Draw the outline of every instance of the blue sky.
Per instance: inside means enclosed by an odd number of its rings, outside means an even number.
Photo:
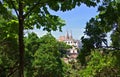
[[[53,32],[52,31],[53,36],[55,36],[57,38],[62,35],[65,35],[67,30],[68,31],[70,31],[68,32],[72,31],[73,36],[75,39],[79,39],[85,34],[83,34],[85,26],[86,26],[86,22],[90,20],[91,17],[95,17],[97,14],[97,6],[96,8],[94,7],[87,7],[87,6],[82,4],[80,7],[77,7],[71,10],[72,11],[60,12],[62,11],[55,12],[50,10],[50,13],[54,15],[56,15],[63,19],[64,21],[65,19],[66,25],[62,28],[62,32],[57,31]],[[46,31],[38,30],[35,29],[34,32],[35,32],[40,36],[42,36],[47,33]]]

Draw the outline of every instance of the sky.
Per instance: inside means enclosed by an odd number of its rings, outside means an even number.
[[[63,12],[59,11],[57,12],[50,10],[50,12],[51,14],[59,16],[61,19],[65,20],[66,25],[63,27],[62,28],[62,32],[56,31],[54,32],[52,31],[53,36],[57,38],[58,40],[59,36],[61,36],[66,35],[67,31],[70,32],[72,32],[73,38],[79,40],[80,40],[80,38],[85,34],[83,33],[86,25],[86,21],[87,22],[92,18],[90,17],[94,17],[98,14],[97,9],[97,7],[87,7],[87,6],[83,4],[79,7],[77,7],[73,9],[70,11]],[[40,37],[46,34],[48,32],[45,31],[34,29],[34,32],[38,34],[39,37],[40,35]]]

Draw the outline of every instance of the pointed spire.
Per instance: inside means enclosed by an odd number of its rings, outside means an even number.
[[[67,30],[66,39],[69,39],[69,34]]]
[[[70,39],[73,39],[72,35],[72,31],[70,29]]]

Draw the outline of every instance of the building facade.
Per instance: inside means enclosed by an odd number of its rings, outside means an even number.
[[[72,60],[76,61],[76,59],[79,53],[79,51],[81,47],[80,41],[79,40],[75,40],[72,35],[72,31],[71,33],[66,32],[68,33],[64,36],[60,36],[58,40],[66,43],[66,44],[71,46],[73,48],[68,49],[68,52],[66,52],[67,57],[68,58],[64,60],[68,61],[66,60],[71,61]]]

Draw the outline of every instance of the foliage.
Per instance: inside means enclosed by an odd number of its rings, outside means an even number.
[[[101,0],[51,0],[53,1],[47,0],[36,0],[38,1],[30,0],[3,0],[1,1],[0,2],[0,53],[0,75],[1,77],[12,76],[16,74],[15,76],[19,76],[14,71],[18,70],[18,66],[19,64],[20,77],[23,77],[22,73],[23,69],[26,77],[36,77],[40,76],[45,77],[61,77],[65,76],[68,77],[72,77],[79,76],[78,73],[77,67],[73,64],[69,65],[66,65],[60,58],[64,56],[66,49],[70,47],[61,42],[56,41],[56,39],[50,34],[48,34],[40,38],[34,33],[28,34],[28,37],[25,37],[23,43],[23,33],[24,29],[34,29],[35,27],[39,29],[43,26],[43,30],[51,31],[52,30],[60,30],[61,32],[61,27],[66,23],[57,16],[49,13],[50,10],[59,11],[66,11],[71,10],[77,6],[79,6],[83,3],[90,7],[91,6],[95,6],[98,4],[95,4]],[[112,36],[111,34],[112,44],[114,48],[119,49],[120,45],[119,43],[120,27],[120,21],[119,23],[120,17],[120,5],[119,0],[104,0],[101,4],[98,9],[99,13],[96,17],[97,18],[91,18],[91,19],[86,25],[85,35],[89,36],[87,37],[89,38],[83,37],[82,38],[83,47],[79,55],[78,59],[80,60],[81,64],[85,66],[85,68],[81,70],[80,71],[80,76],[89,77],[89,76],[102,77],[111,76],[115,76],[119,75],[120,71],[119,68],[120,68],[119,64],[120,64],[119,58],[120,59],[119,51],[115,50],[107,54],[102,54],[98,51],[92,51],[91,53],[91,49],[93,50],[96,48],[101,48],[102,46],[102,42],[104,42],[107,46],[107,42],[105,38],[106,37],[106,33],[110,31],[113,31]],[[24,56],[24,42],[25,44],[25,59]],[[18,58],[18,53],[20,56],[20,60]],[[16,15],[12,14],[13,10]],[[21,61],[19,63],[18,65],[18,61]],[[25,70],[23,68],[25,65]]]
[[[108,76],[113,77],[119,75],[118,68],[116,65],[117,59],[116,55],[112,55],[114,54],[110,52],[109,54],[102,54],[98,51],[92,51],[91,53],[91,57],[89,58],[91,58],[89,62],[87,64],[86,68],[84,68],[84,69],[80,71],[80,76],[83,77],[83,76],[86,77],[90,77],[90,76],[94,77],[98,76],[96,77],[104,77]]]
[[[96,6],[96,3],[101,1],[99,0],[86,0],[88,1],[80,0],[51,0],[53,1],[47,0],[36,0],[38,1],[33,0],[29,1],[30,0],[3,0],[1,1],[0,2],[0,13],[5,19],[6,17],[4,16],[10,16],[9,15],[14,13],[12,13],[14,9],[14,11],[16,15],[15,15],[18,20],[17,20],[19,28],[18,26],[18,34],[19,38],[18,36],[19,53],[20,57],[19,55],[19,73],[20,77],[24,77],[24,49],[25,51],[23,36],[24,38],[24,29],[33,29],[35,25],[37,29],[38,28],[44,27],[43,28],[43,30],[45,30],[49,31],[54,30],[54,31],[59,29],[61,32],[61,28],[64,24],[64,22],[57,16],[50,14],[48,8],[52,9],[51,10],[57,11],[61,10],[59,11],[65,11],[70,10],[74,8],[76,7],[74,6],[80,6],[81,3],[83,3],[87,5],[88,6]],[[9,18],[11,17],[7,17]]]
[[[17,58],[18,54],[18,41],[17,43],[18,35],[17,37],[18,30],[16,29],[17,27],[17,25],[15,25],[13,26],[13,24],[11,23],[17,24],[17,22],[12,20],[8,22],[7,18],[6,21],[3,17],[3,16],[0,15],[0,76],[3,77],[8,76],[14,72],[16,69],[17,71],[18,61],[18,56]],[[10,27],[12,26],[14,27]]]
[[[92,49],[93,50],[96,48],[102,48],[102,43],[104,43],[107,47],[107,41],[105,37],[106,37],[106,32],[105,32],[103,27],[101,26],[100,21],[96,18],[92,18],[89,20],[90,21],[86,23],[86,27],[84,33],[86,35],[81,38],[82,42],[83,45],[80,53],[78,57],[78,59],[81,63],[82,65],[86,64],[87,60],[87,58],[90,54]]]
[[[112,46],[116,49],[120,49],[120,33],[116,31],[112,31],[114,32],[111,34]]]
[[[112,44],[113,48],[118,49],[119,49],[119,42],[120,28],[120,21],[119,23],[120,17],[120,11],[119,13],[120,9],[120,4],[118,0],[113,0],[115,1],[112,0],[108,0],[110,1],[105,1],[98,9],[99,13],[100,12],[98,16],[99,21],[100,19],[100,24],[103,24],[103,26],[106,32],[112,31],[111,40],[112,40]]]
[[[60,9],[61,11],[72,10],[70,9],[75,8],[76,5],[80,5],[80,2],[84,3],[89,6],[91,5],[95,6],[97,4],[93,2],[95,1],[88,0],[90,1],[83,1],[75,0],[74,2],[71,0],[68,1],[56,0],[51,1],[47,0],[40,0],[36,1],[32,0],[31,1],[27,0],[18,0],[20,1],[14,0],[15,1],[11,0],[3,0],[1,1],[0,2],[0,15],[1,13],[3,17],[10,15],[9,14],[9,13],[12,14],[12,10],[14,10],[18,19],[19,29],[18,28],[19,34],[18,33],[19,37],[19,56],[20,54],[19,66],[20,70],[19,68],[20,77],[24,77],[23,73],[24,69],[24,49],[23,34],[24,28],[31,29],[35,28],[32,26],[36,25],[37,28],[41,28],[41,26],[43,26],[43,30],[51,31],[52,30],[57,30],[57,29],[61,30],[61,28],[64,24],[62,20],[57,16],[53,15],[50,14],[47,8],[49,7],[51,9],[55,11],[58,11]],[[98,0],[97,0],[98,2],[100,1]]]
[[[33,69],[32,65],[34,58],[34,54],[38,49],[40,45],[39,38],[37,35],[38,34],[36,34],[32,32],[33,33],[29,33],[27,34],[29,35],[24,38],[25,42],[24,40],[25,44],[25,75],[26,77],[30,77],[33,76],[34,69]]]
[[[79,58],[78,58],[82,64],[86,63],[86,59],[89,54],[90,56],[91,49],[100,48],[104,47],[102,46],[103,42],[106,46],[107,47],[108,47],[107,43],[106,34],[107,33],[111,31],[113,31],[112,36],[111,34],[112,39],[111,37],[112,41],[112,44],[115,49],[119,49],[119,40],[120,28],[119,24],[120,24],[119,22],[120,18],[120,6],[119,8],[120,3],[116,0],[117,1],[113,0],[104,0],[104,2],[103,0],[98,8],[99,13],[95,18],[91,18],[87,24],[86,22],[86,26],[85,30],[86,29],[84,33],[85,33],[85,37],[84,35],[81,39],[83,44],[83,47],[79,55]]]
[[[67,0],[63,1],[65,0],[51,0],[53,1],[47,0],[40,0],[36,1],[32,0],[31,1],[27,0],[23,0],[19,2],[16,0],[12,1],[14,0],[2,0],[4,1],[0,1],[0,8],[1,8],[0,12],[3,16],[8,15],[8,10],[11,12],[11,10],[14,10],[17,16],[21,15],[19,14],[20,10],[19,9],[21,8],[24,13],[23,16],[24,16],[23,19],[24,17],[25,27],[27,29],[33,29],[36,24],[37,29],[38,28],[44,27],[43,28],[43,29],[49,31],[53,30],[57,30],[57,29],[61,30],[61,28],[64,24],[64,21],[62,20],[57,16],[50,14],[48,9],[50,9],[56,11],[67,11],[72,9],[76,7],[74,6],[80,6],[81,4],[82,3],[83,3],[90,7],[90,6],[94,6],[98,5],[96,3],[100,1],[98,0],[93,1],[89,0],[87,1],[73,0],[75,1],[70,0],[66,1]],[[20,7],[19,4],[23,5]],[[9,9],[7,9],[8,7]]]
[[[120,69],[119,63],[119,59],[120,57],[118,57],[119,53],[118,48],[119,50],[119,42],[120,26],[119,22],[120,18],[120,14],[119,14],[120,9],[119,4],[120,6],[119,2],[117,2],[113,0],[104,0],[101,4],[98,9],[99,13],[95,18],[91,18],[90,20],[86,25],[85,35],[87,35],[87,37],[82,37],[83,48],[82,49],[78,57],[79,60],[83,67],[84,64],[84,68],[81,70],[80,71],[80,76],[83,77],[108,77],[108,76],[112,77],[119,76],[119,71],[120,73],[119,67]],[[114,49],[115,50],[111,50],[111,48],[106,50],[108,53],[106,54],[104,50],[102,53],[97,50],[94,49],[97,48],[102,48],[102,42],[106,45],[106,49],[108,47],[107,44],[107,42],[105,38],[106,37],[106,33],[112,31],[111,40],[112,38],[112,45]],[[92,53],[91,51],[92,49]]]
[[[69,47],[66,44],[58,41],[49,33],[40,38],[34,33],[32,33],[34,32],[30,33],[24,38],[25,40],[25,76],[28,77],[28,76],[31,77],[36,77],[41,76],[46,77],[50,76],[48,77],[56,77],[56,76],[58,77],[65,76],[65,75],[67,72],[68,67],[61,59],[62,56],[60,55],[64,54],[61,52],[65,52],[65,50]],[[64,46],[66,47],[63,47]]]
[[[36,69],[35,71],[38,71],[36,72],[35,73],[35,76],[40,76],[47,77],[47,76],[52,77],[61,77],[62,75],[63,70],[62,67],[63,67],[60,57],[60,53],[59,53],[56,39],[50,34],[48,34],[40,38],[39,43],[40,41],[40,46],[38,50],[36,51],[34,55],[35,59],[33,63],[33,65]],[[37,75],[36,74],[37,73]]]
[[[98,19],[92,18],[90,20],[86,25],[86,29],[84,33],[88,36],[93,43],[94,48],[101,48],[102,46],[102,41],[106,46],[107,44],[107,42],[105,38],[106,36],[106,34],[103,28],[102,26],[101,28],[101,24],[100,24]]]

